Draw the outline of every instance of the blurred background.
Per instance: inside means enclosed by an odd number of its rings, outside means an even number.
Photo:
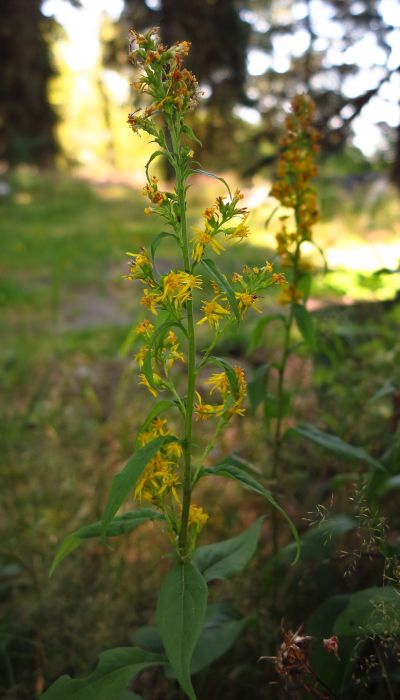
[[[46,576],[58,542],[69,532],[100,517],[111,476],[130,453],[135,430],[149,400],[137,384],[131,364],[132,346],[131,330],[140,315],[138,291],[123,279],[126,252],[147,244],[155,232],[153,221],[143,215],[144,166],[153,148],[145,136],[134,135],[126,125],[127,114],[139,106],[130,86],[136,71],[127,61],[127,29],[159,26],[165,44],[184,39],[193,42],[188,61],[201,86],[203,98],[191,122],[204,147],[196,153],[204,166],[241,185],[252,214],[252,241],[226,254],[227,269],[273,257],[274,231],[264,225],[275,205],[269,195],[284,121],[292,96],[304,91],[315,100],[321,149],[317,183],[322,215],[314,237],[326,254],[327,271],[319,259],[310,306],[317,313],[328,310],[321,322],[332,356],[293,367],[291,382],[302,389],[301,417],[322,419],[325,427],[360,445],[368,440],[379,452],[399,415],[393,364],[398,357],[400,228],[400,0],[2,0],[0,7],[0,247],[2,478],[2,507],[0,579],[0,697],[15,700],[38,698],[46,685],[62,673],[88,673],[101,649],[131,642],[132,629],[147,622],[153,609],[158,578],[155,563],[166,542],[151,527],[109,551],[94,545],[73,555],[50,582]],[[264,652],[251,634],[234,655],[235,692],[230,684],[231,658],[222,663],[218,684],[220,697],[265,697],[264,669],[253,674],[253,661]],[[235,490],[227,490],[226,511],[215,515],[209,539],[240,531],[261,509],[250,499],[241,502]],[[221,450],[238,449],[251,460],[265,460],[263,446],[257,447],[257,415],[247,429],[234,425]],[[308,453],[309,507],[319,498],[323,485],[341,466]],[[304,529],[304,469],[294,454],[287,458],[292,470],[290,513]],[[220,191],[199,177],[191,195],[193,224]],[[247,357],[246,334],[229,338],[220,353],[245,358],[249,373],[261,360]],[[230,598],[252,607],[251,584],[240,581],[227,589]],[[162,678],[143,688],[144,697],[165,698],[168,687]],[[212,492],[205,494],[210,512],[219,498]],[[217,681],[203,680],[204,698]],[[172,263],[174,252],[164,248],[165,265]],[[366,405],[371,394],[381,392],[378,402]],[[274,351],[274,338],[267,339],[265,352]]]

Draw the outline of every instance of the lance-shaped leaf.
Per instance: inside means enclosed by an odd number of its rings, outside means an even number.
[[[191,675],[199,672],[223,655],[232,646],[243,629],[249,621],[250,617],[243,617],[225,601],[211,603],[207,607],[202,630],[194,650],[190,666]],[[163,653],[163,645],[158,631],[155,627],[145,626],[135,631],[132,637],[134,644],[154,653]],[[167,667],[166,672],[168,676],[174,677],[172,669]]]
[[[369,455],[364,449],[352,445],[342,440],[336,436],[325,432],[319,429],[311,423],[303,423],[289,430],[287,434],[295,433],[315,443],[341,457],[351,460],[363,461],[380,470],[384,469],[382,464]]]
[[[156,617],[157,626],[170,664],[177,679],[188,696],[192,700],[196,700],[196,698],[190,677],[190,665],[194,649],[201,633],[207,602],[207,586],[204,579],[196,567],[191,563],[183,563],[179,562],[168,574],[162,584],[158,599]]]
[[[374,587],[359,591],[350,595],[347,606],[337,617],[334,626],[334,633],[340,636],[364,636],[389,634],[400,635],[400,593],[398,589],[392,586]]]
[[[162,231],[164,232],[159,233],[153,241],[152,241],[150,249],[151,251],[151,258],[154,265],[155,255],[158,247],[162,241],[163,240],[168,237],[177,240],[177,236],[174,233],[170,232]]]
[[[202,631],[193,654],[191,664],[191,673],[194,674],[199,672],[210,665],[224,654],[231,648],[246,625],[249,621],[249,617],[242,617],[227,603],[223,601],[210,604],[207,608]]]
[[[149,667],[165,663],[164,657],[135,648],[116,648],[100,654],[98,666],[92,674],[81,679],[74,679],[65,675],[61,677],[41,696],[42,700],[116,700],[126,689],[131,680],[143,670]]]
[[[264,497],[284,518],[288,524],[296,543],[297,552],[293,564],[298,560],[300,553],[300,542],[297,530],[292,520],[286,512],[277,502],[270,491],[267,489],[247,471],[245,471],[234,465],[229,464],[229,457],[221,463],[213,467],[202,469],[199,476],[224,476],[235,480],[239,482],[246,488]]]
[[[149,168],[152,162],[158,157],[166,157],[167,155],[164,151],[158,150],[156,150],[156,151],[152,153],[145,166],[146,176],[149,181]]]
[[[208,259],[203,259],[200,264],[204,267],[211,277],[218,285],[221,289],[226,294],[230,307],[238,322],[240,321],[240,316],[237,302],[234,290],[226,276],[222,273],[220,271],[212,260]]]
[[[132,493],[137,482],[146,466],[165,443],[177,440],[171,436],[162,436],[151,441],[139,449],[126,464],[122,471],[113,477],[111,488],[101,522],[101,535],[104,539],[107,533],[107,529],[118,510],[128,495]]]
[[[191,170],[192,173],[198,173],[210,178],[215,179],[223,183],[227,190],[231,199],[232,199],[232,194],[229,186],[225,179],[209,171],[205,171],[205,170],[198,168]]]
[[[151,509],[140,509],[142,510],[128,512],[114,518],[107,527],[106,532],[106,537],[114,537],[131,532],[143,523],[149,520],[163,520],[164,516],[160,513]],[[85,540],[93,538],[101,537],[102,531],[102,525],[100,520],[96,523],[80,528],[65,538],[59,548],[52,564],[50,571],[50,577],[62,560],[82,544]]]
[[[299,330],[305,342],[312,351],[316,349],[316,337],[314,324],[313,319],[311,315],[308,311],[304,305],[295,304],[293,308],[294,312],[294,316]]]
[[[274,313],[262,317],[256,324],[252,330],[250,334],[250,341],[248,349],[248,354],[251,354],[261,343],[263,333],[267,325],[273,321],[278,320],[285,324],[286,320],[285,315],[278,313]]]
[[[207,582],[214,579],[226,579],[242,571],[251,559],[256,549],[264,516],[262,516],[255,521],[251,527],[239,535],[224,541],[204,546],[197,549],[193,558],[193,562],[198,568]]]
[[[185,124],[181,127],[183,133],[187,134],[189,137],[191,139],[198,143],[202,147],[202,143],[197,137],[194,133],[191,127]]]

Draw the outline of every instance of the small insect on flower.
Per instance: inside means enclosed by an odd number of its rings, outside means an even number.
[[[235,294],[238,304],[238,306],[241,317],[244,318],[245,315],[249,308],[252,308],[259,313],[261,313],[261,309],[256,306],[256,302],[260,297],[256,294],[252,294],[248,292],[238,292]]]

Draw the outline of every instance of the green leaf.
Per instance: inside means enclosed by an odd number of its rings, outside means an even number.
[[[247,390],[252,411],[255,412],[258,406],[265,398],[267,390],[267,381],[269,370],[269,364],[263,364],[255,369],[248,384]]]
[[[191,139],[196,142],[202,147],[202,143],[197,137],[190,126],[189,126],[185,124],[181,127],[182,132],[188,135],[190,139]]]
[[[302,274],[297,284],[298,288],[303,294],[302,300],[306,303],[309,297],[311,292],[312,282],[312,273],[306,273]]]
[[[272,493],[267,489],[256,479],[252,475],[236,466],[223,461],[222,463],[213,467],[202,469],[200,473],[200,477],[205,476],[224,476],[235,480],[239,482],[246,488],[264,497],[285,519],[292,533],[296,543],[297,552],[293,564],[298,560],[300,553],[300,542],[297,530],[293,522],[286,512],[277,502],[272,495]]]
[[[177,327],[182,329],[182,326],[173,320],[168,320],[160,325],[155,331],[148,346],[148,350],[145,356],[142,368],[142,371],[150,385],[154,388],[157,388],[154,380],[152,364],[152,350],[158,346],[167,330],[173,327]]]
[[[156,150],[156,151],[152,153],[145,166],[146,176],[147,179],[149,179],[149,168],[153,160],[158,157],[166,157],[167,154],[163,151],[159,150]]]
[[[225,601],[208,605],[201,633],[194,650],[190,666],[191,675],[198,673],[225,653],[233,644],[249,620],[248,616],[244,618]],[[147,626],[137,629],[132,637],[134,643],[153,653],[163,653],[163,645],[158,630],[154,627]],[[172,670],[168,669],[170,674],[174,677]]]
[[[42,700],[115,700],[125,690],[132,679],[143,670],[149,667],[165,663],[165,659],[158,655],[152,654],[141,649],[129,648],[117,648],[100,653],[98,666],[92,674],[81,679],[74,679],[65,675],[61,677],[41,696]]]
[[[313,319],[311,315],[307,310],[305,306],[299,304],[295,304],[293,308],[294,312],[294,316],[299,330],[305,342],[313,352],[316,348],[316,340],[315,329]]]
[[[353,518],[344,514],[337,514],[310,528],[300,537],[301,547],[301,558],[302,562],[309,562],[316,563],[324,559],[328,556],[334,545],[337,538],[346,534],[357,528],[357,521]],[[269,561],[266,568],[274,570],[277,562],[282,565],[289,564],[295,554],[295,543],[290,543],[281,549],[275,557]]]
[[[193,652],[201,632],[207,604],[207,585],[196,567],[191,563],[183,563],[179,562],[168,574],[161,587],[157,604],[156,619],[158,629],[169,661],[178,681],[191,700],[196,700],[190,677],[190,664]]]
[[[151,251],[151,258],[154,266],[155,255],[156,251],[162,240],[168,237],[172,237],[173,239],[178,240],[177,239],[176,235],[171,232],[167,232],[163,231],[164,232],[159,233],[153,241],[152,241],[150,249]]]
[[[170,408],[175,405],[174,401],[165,399],[162,399],[155,404],[149,413],[145,420],[140,427],[137,434],[135,445],[137,448],[140,444],[140,436],[142,432],[147,430],[147,429],[155,418]]]
[[[332,654],[328,654],[324,648],[322,639],[332,637],[335,620],[345,607],[348,601],[348,594],[345,595],[336,595],[329,598],[316,608],[306,623],[307,634],[313,637],[311,661],[311,666],[318,676],[331,690],[336,691],[339,697],[343,697],[342,693],[351,676],[351,670],[357,659],[357,654],[353,654],[356,639],[342,637],[339,642],[340,650],[340,660]]]
[[[383,496],[392,491],[400,489],[400,473],[384,480],[379,487],[379,496]]]
[[[370,456],[364,449],[348,444],[336,436],[325,432],[319,429],[311,423],[303,423],[287,431],[287,434],[295,433],[315,443],[341,457],[351,460],[357,460],[365,462],[377,469],[384,470],[382,464]]]
[[[103,515],[101,525],[101,535],[104,539],[109,526],[115,515],[127,496],[132,493],[135,486],[143,471],[148,463],[166,442],[170,442],[176,440],[171,436],[162,436],[151,441],[139,449],[128,461],[120,473],[114,476],[109,495]]]
[[[219,286],[225,293],[227,297],[230,307],[236,318],[237,322],[241,321],[240,320],[240,316],[236,298],[235,293],[230,283],[225,275],[221,273],[213,261],[209,259],[202,259],[201,264],[215,281],[216,281]]]
[[[221,542],[204,546],[197,549],[192,561],[198,568],[207,582],[214,579],[226,579],[242,571],[248,563],[256,550],[260,534],[261,526],[265,516],[262,516],[255,521],[252,526],[244,532],[237,536]]]
[[[256,324],[252,330],[250,334],[250,341],[247,354],[251,354],[260,344],[262,339],[263,333],[265,329],[268,324],[275,320],[279,320],[284,323],[286,322],[285,315],[278,313],[274,313],[262,317]]]
[[[108,537],[115,537],[132,531],[145,522],[149,520],[164,520],[164,516],[160,513],[151,509],[143,509],[141,510],[128,512],[114,518],[107,527],[105,535]],[[100,537],[102,533],[101,520],[96,523],[80,528],[64,539],[57,552],[50,570],[50,577],[55,570],[64,558],[82,544],[84,540],[93,538]]]
[[[198,673],[227,652],[232,646],[248,622],[249,618],[243,618],[225,602],[214,603],[209,605],[206,612],[203,628],[193,653],[191,664],[191,674]]]
[[[204,175],[213,179],[215,179],[223,183],[227,190],[231,199],[232,199],[232,194],[228,184],[225,179],[209,171],[206,171],[202,169],[194,169],[190,172]]]
[[[347,606],[337,617],[334,627],[334,633],[340,636],[365,636],[387,634],[399,635],[400,631],[400,590],[391,586],[384,587],[373,587],[351,594]]]

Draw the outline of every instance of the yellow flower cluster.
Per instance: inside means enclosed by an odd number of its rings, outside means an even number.
[[[220,417],[225,416],[227,419],[235,414],[243,416],[245,412],[243,404],[246,394],[247,385],[245,377],[244,371],[239,365],[233,368],[235,379],[232,383],[225,371],[212,374],[206,382],[210,389],[211,396],[216,390],[220,395],[221,399],[221,403],[217,404],[204,404],[200,392],[196,392],[197,402],[195,408],[196,417],[200,420],[206,420],[213,417]]]
[[[316,193],[310,182],[318,172],[314,162],[315,155],[318,151],[318,134],[312,126],[315,110],[314,104],[310,98],[305,95],[297,95],[291,102],[291,113],[286,120],[285,134],[280,143],[281,149],[277,172],[277,181],[272,188],[270,195],[281,201],[282,206],[293,210],[294,222],[294,231],[290,230],[290,216],[281,216],[281,227],[276,237],[277,249],[282,266],[292,268],[296,258],[296,267],[301,268],[300,255],[300,245],[303,241],[312,239],[312,228],[319,218]],[[293,296],[290,290],[285,290],[280,299],[281,303],[289,303]]]
[[[148,197],[152,203],[156,205],[160,205],[167,201],[167,195],[159,190],[158,187],[159,178],[152,176],[142,190],[142,195]],[[150,208],[146,207],[145,214],[150,214],[153,210]]]
[[[177,441],[165,443],[147,465],[136,485],[133,496],[140,501],[146,500],[163,512],[167,522],[167,526],[172,540],[175,540],[179,530],[179,526],[182,510],[182,505],[179,490],[181,483],[178,471],[178,463],[183,453],[181,446]],[[189,512],[189,519],[188,524],[193,548],[200,532],[209,518],[208,514],[199,505],[191,504]],[[148,430],[142,432],[139,437],[139,441],[142,446],[154,439],[170,435],[166,419],[155,418]]]
[[[234,290],[240,316],[244,318],[248,310],[251,308],[260,313],[261,309],[257,307],[257,300],[261,298],[257,292],[274,284],[281,284],[286,282],[284,275],[281,273],[273,273],[271,262],[267,261],[263,267],[250,267],[246,265],[243,266],[243,274],[233,273],[231,280],[233,284],[240,288]],[[215,293],[214,297],[210,300],[203,301],[201,309],[204,315],[198,322],[198,326],[208,322],[211,327],[218,329],[221,321],[231,317],[231,312],[227,306],[228,302],[227,298],[222,293],[218,286],[214,282],[213,286]]]
[[[221,197],[217,197],[216,202],[213,206],[206,208],[203,214],[204,224],[201,228],[192,227],[192,231],[196,234],[192,237],[193,246],[192,253],[192,257],[195,262],[200,262],[203,257],[205,249],[208,246],[218,255],[224,250],[223,244],[216,240],[217,234],[222,234],[228,239],[233,239],[242,240],[250,234],[250,230],[246,223],[249,215],[248,209],[237,205],[243,198],[243,194],[237,189],[233,196],[225,199]],[[227,227],[226,224],[235,219],[241,219],[235,226]]]
[[[171,329],[164,339],[161,345],[156,352],[152,353],[152,367],[154,384],[157,388],[153,387],[142,372],[139,376],[139,383],[145,386],[155,398],[158,394],[158,388],[162,389],[165,382],[161,374],[162,372],[166,381],[170,370],[177,361],[186,362],[183,354],[179,349],[179,343],[175,333]],[[154,326],[150,322],[145,320],[136,327],[136,336],[143,336],[145,340],[150,341],[153,334]],[[144,344],[133,358],[142,369],[146,355],[149,351],[149,344]]]
[[[153,266],[145,249],[143,247],[140,253],[134,253],[128,252],[129,259],[129,273],[123,277],[130,280],[137,279],[146,285],[141,302],[153,315],[158,315],[158,309],[164,309],[168,310],[171,306],[177,309],[181,308],[187,301],[191,299],[193,289],[202,289],[202,280],[201,276],[192,274],[184,271],[174,270],[165,275],[158,281],[155,280],[154,275]]]
[[[183,113],[197,104],[199,93],[198,83],[194,75],[183,66],[184,59],[189,54],[190,42],[185,41],[176,43],[170,47],[165,46],[160,42],[159,28],[153,28],[143,35],[133,29],[130,30],[130,47],[129,58],[132,63],[141,69],[142,75],[134,84],[135,88],[150,95],[154,100],[144,110],[129,114],[128,123],[135,132],[142,129],[154,135],[156,130],[151,117],[161,111],[167,112],[172,109]]]
[[[175,442],[171,442],[164,445],[147,465],[136,485],[134,493],[135,498],[140,501],[147,500],[164,511],[166,507],[166,498],[172,498],[176,503],[180,504],[180,500],[176,489],[180,484],[179,476],[177,472],[177,462],[182,454],[182,449],[179,443]],[[141,433],[139,440],[142,446],[156,438],[170,434],[167,425],[167,421],[159,418],[153,420],[150,430]]]

